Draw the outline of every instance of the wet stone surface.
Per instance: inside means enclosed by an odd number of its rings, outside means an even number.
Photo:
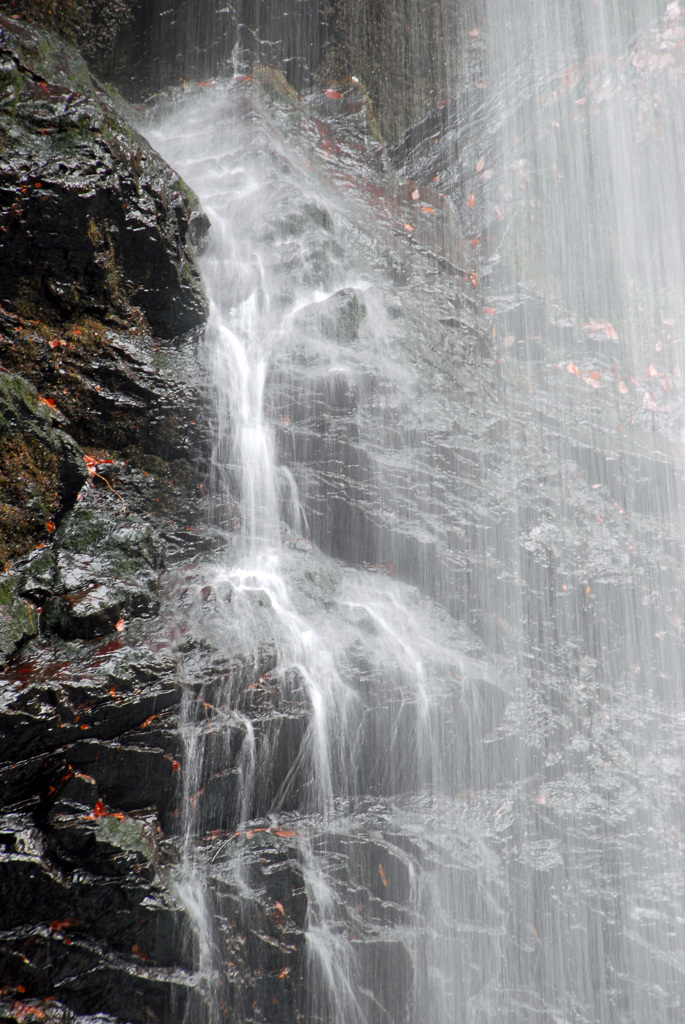
[[[201,241],[200,212],[178,178],[130,126],[110,98],[92,78],[81,57],[55,37],[0,14],[0,52],[3,93],[1,102],[0,199],[4,228],[0,234],[0,267],[3,278],[3,301],[32,302],[69,318],[77,311],[103,317],[139,306],[155,332],[166,338],[203,324],[207,311],[199,275],[191,254],[192,240]]]

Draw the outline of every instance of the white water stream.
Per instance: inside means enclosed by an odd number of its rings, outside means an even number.
[[[432,206],[409,207],[417,246],[406,254],[410,229],[389,203],[362,197],[354,147],[300,126],[310,113],[287,114],[234,83],[192,91],[165,110],[150,139],[199,195],[213,227],[203,267],[212,309],[207,332],[217,399],[215,486],[220,520],[242,538],[211,570],[211,583],[228,585],[250,631],[250,601],[262,601],[273,624],[281,692],[309,709],[306,734],[267,808],[273,823],[292,830],[309,899],[307,1000],[298,1010],[307,1021],[502,1024],[677,1024],[685,1013],[683,598],[678,346],[684,326],[678,130],[675,103],[658,90],[680,74],[680,64],[657,64],[685,41],[685,21],[674,3],[643,45],[634,39],[623,54],[569,55],[564,16],[530,28],[533,3],[502,18],[491,1],[469,36],[488,117],[459,150],[459,173],[473,179],[451,195],[459,224],[482,248],[487,358],[457,361],[446,310],[456,287],[427,270],[421,283],[390,284],[386,239],[404,261],[425,258],[419,223]],[[245,717],[237,832],[264,813],[260,793],[269,754]],[[185,901],[194,910],[207,976],[221,975],[204,874],[188,835]],[[360,333],[328,327],[329,305],[343,294],[367,310]],[[318,220],[335,240],[318,252],[300,222]],[[339,560],[324,558],[306,538],[309,529]],[[354,507],[350,523],[335,508]]]

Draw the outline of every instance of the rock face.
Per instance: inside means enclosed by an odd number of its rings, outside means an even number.
[[[209,224],[180,180],[121,116],[110,97],[95,84],[81,58],[58,40],[29,26],[0,16],[0,183],[0,271],[3,281],[3,300],[25,306],[53,307],[56,317],[70,317],[79,312],[107,318],[138,306],[157,335],[168,337],[201,325],[207,312],[199,276],[190,254],[192,242],[199,243]]]

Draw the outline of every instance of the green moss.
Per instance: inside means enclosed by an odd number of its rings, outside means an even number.
[[[152,861],[154,856],[154,844],[150,837],[148,827],[143,823],[133,818],[127,817],[123,819],[107,815],[97,819],[98,838],[122,850],[141,854],[145,860]]]
[[[37,635],[38,629],[38,619],[37,610],[27,602],[17,596],[18,578],[6,575],[0,578],[0,665],[4,665],[7,660],[25,640]]]
[[[252,78],[260,84],[266,94],[275,100],[299,104],[300,98],[280,70],[271,66],[257,66],[253,71]]]
[[[109,533],[107,522],[94,511],[89,509],[77,508],[67,517],[60,528],[59,539],[60,546],[66,550],[78,554],[92,553],[98,549]]]
[[[0,101],[0,109],[14,118],[19,97],[23,88],[23,77],[13,61],[7,59],[0,62],[0,94],[3,98]]]

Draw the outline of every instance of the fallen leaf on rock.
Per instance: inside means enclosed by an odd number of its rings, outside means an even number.
[[[484,170],[485,163],[484,158],[481,157],[478,161],[475,168],[477,174]]]
[[[467,197],[466,203],[469,208],[474,208],[476,200],[475,193],[473,192]]]
[[[435,212],[433,207],[425,205],[424,204],[421,208],[422,211],[426,213],[432,214]]]
[[[500,207],[497,205],[493,207],[493,212],[498,221],[501,222],[504,220],[504,213]]]
[[[420,197],[420,192],[418,189],[414,189],[411,194],[411,199],[415,201],[419,199]]]
[[[406,222],[403,226],[405,230],[409,232],[413,232],[414,231],[414,227],[410,224]]]
[[[378,871],[382,884],[386,889],[388,885],[384,870],[381,864],[378,865]]]
[[[125,622],[123,618],[121,618],[115,623],[114,629],[119,632],[123,632],[125,629]]]
[[[626,385],[623,381],[618,381],[618,389],[620,394],[626,396],[629,392],[629,391]]]
[[[54,920],[49,923],[49,932],[57,931],[61,931],[66,928],[72,927],[78,924],[76,920],[69,918],[62,920]]]
[[[341,92],[333,89],[325,89],[324,94],[328,97],[334,99],[339,99],[343,96]]]
[[[93,817],[98,818],[107,815],[103,802],[100,800],[98,800],[93,808]]]
[[[565,367],[568,372],[577,377],[578,377],[579,373],[578,367],[570,361]]]
[[[56,402],[52,399],[48,399],[44,397],[39,395],[39,401],[43,404],[51,408],[56,409]]]

